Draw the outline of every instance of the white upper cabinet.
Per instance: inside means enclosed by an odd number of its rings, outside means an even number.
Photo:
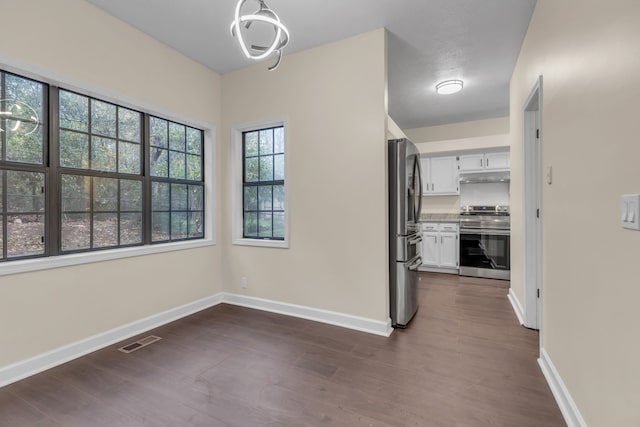
[[[421,159],[423,190],[423,195],[455,195],[459,194],[459,184],[458,161],[456,156],[440,156],[436,157],[425,157]]]
[[[510,169],[510,155],[509,151],[501,151],[499,152],[493,152],[474,154],[469,154],[461,155],[459,163],[461,172],[503,171]]]

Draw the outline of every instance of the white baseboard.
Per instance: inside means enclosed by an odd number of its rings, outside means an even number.
[[[513,288],[510,288],[508,294],[508,298],[511,304],[520,324],[524,326],[524,312],[522,307],[515,294],[512,289]]]
[[[540,352],[540,357],[538,361],[545,378],[560,409],[565,421],[569,427],[588,427],[559,374],[545,349],[541,347]]]
[[[320,322],[387,337],[392,333],[391,320],[384,322],[356,316],[309,307],[252,297],[228,293],[219,293],[166,311],[165,311],[58,348],[42,354],[0,368],[0,387],[10,384],[116,343],[221,303],[226,303]]]
[[[222,294],[216,294],[133,322],[58,348],[42,354],[0,368],[0,387],[20,380],[113,344],[202,310],[216,305],[222,302]]]
[[[385,322],[357,316],[310,307],[242,295],[226,293],[223,298],[223,302],[231,304],[305,319],[333,325],[387,337],[392,333],[391,320],[389,319]]]

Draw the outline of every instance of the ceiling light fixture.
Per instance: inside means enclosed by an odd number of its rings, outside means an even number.
[[[435,86],[437,93],[442,95],[453,94],[458,92],[462,90],[464,84],[462,80],[446,80],[439,83]]]
[[[0,114],[8,131],[17,133],[20,129],[20,136],[29,136],[37,130],[40,123],[38,115],[35,109],[26,103],[15,99],[2,99],[0,102]],[[0,127],[0,133],[6,132],[4,128]]]
[[[267,6],[263,0],[254,0],[259,4],[259,9],[251,14],[241,15],[241,11],[247,0],[239,0],[236,7],[235,14],[235,18],[231,25],[230,29],[232,36],[237,37],[241,48],[247,58],[255,60],[261,60],[276,52],[277,57],[275,64],[268,68],[270,70],[277,68],[281,60],[282,50],[289,42],[289,33],[286,27],[280,21],[279,17]],[[252,45],[248,47],[245,39],[242,33],[241,24],[247,31],[253,22],[260,22],[272,25],[275,33],[275,36],[269,45]]]

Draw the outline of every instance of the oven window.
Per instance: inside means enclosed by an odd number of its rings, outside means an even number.
[[[469,267],[498,270],[510,270],[510,236],[498,235],[472,234],[460,234],[460,266]]]

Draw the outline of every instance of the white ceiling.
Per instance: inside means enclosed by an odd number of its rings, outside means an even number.
[[[505,116],[509,113],[509,82],[536,0],[321,0],[313,1],[265,0],[291,32],[291,41],[284,51],[283,62],[286,55],[381,27],[388,28],[389,115],[404,129]],[[226,73],[249,65],[250,61],[245,59],[236,41],[229,33],[229,27],[234,15],[236,0],[87,0],[97,6],[219,73]],[[436,95],[434,89],[436,82],[453,78],[465,80],[463,92],[447,96]],[[265,64],[265,69],[274,62],[270,59]]]

